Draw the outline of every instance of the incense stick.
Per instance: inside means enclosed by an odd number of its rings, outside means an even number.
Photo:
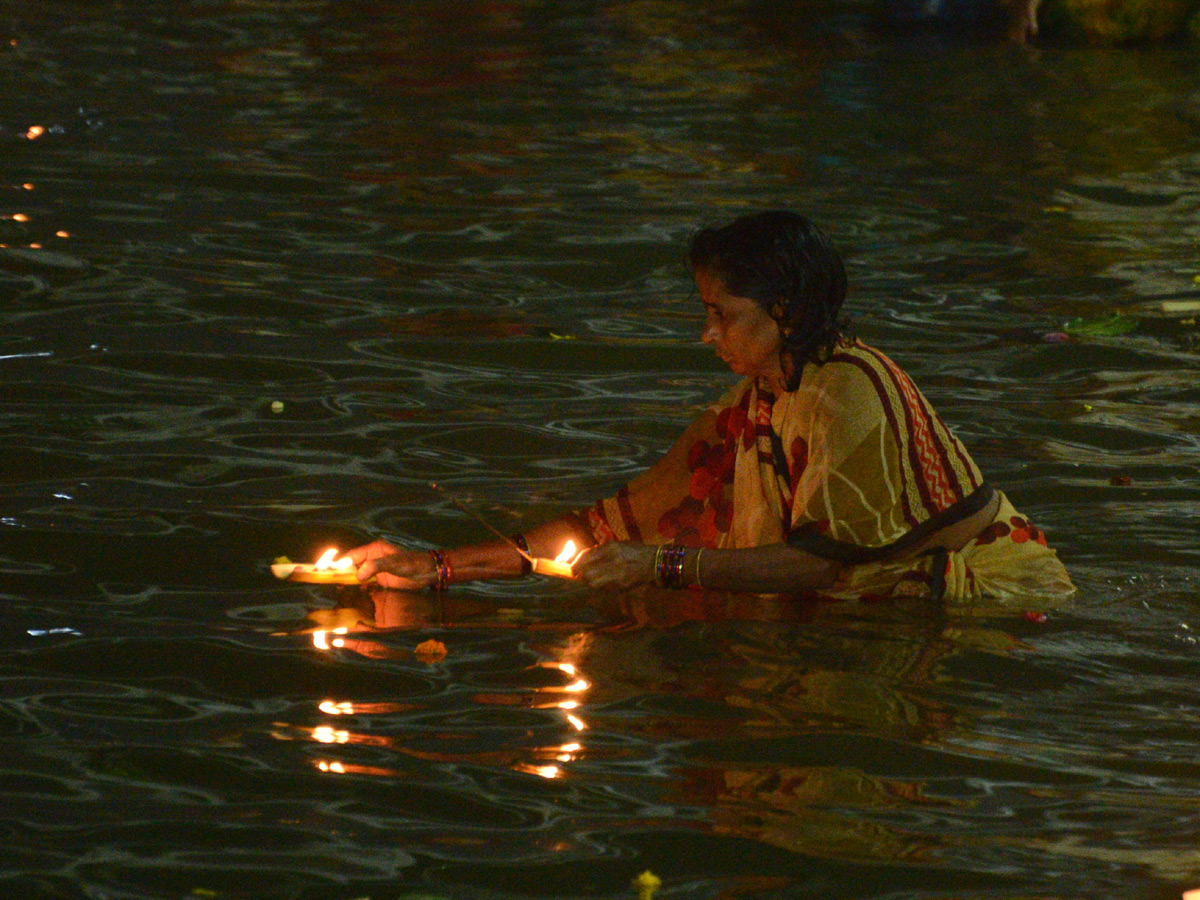
[[[490,532],[515,549],[520,555],[531,563],[535,562],[534,558],[524,550],[510,537],[502,533],[479,514],[464,501],[439,484],[431,482],[430,487],[444,496],[462,511],[482,525]]]

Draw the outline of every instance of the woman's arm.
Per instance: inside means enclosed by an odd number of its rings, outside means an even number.
[[[359,580],[366,581],[373,577],[385,588],[412,589],[436,585],[439,579],[438,567],[433,554],[427,550],[411,550],[397,547],[382,540],[351,549],[347,554],[355,563]],[[511,544],[497,540],[439,551],[448,574],[448,583],[517,576],[523,573],[523,559]],[[594,540],[574,517],[566,516],[540,525],[524,533],[531,556],[552,559],[560,553],[568,540],[573,540],[579,548],[588,548]]]
[[[779,543],[745,549],[686,549],[679,570],[682,586],[697,585],[707,588],[752,593],[790,593],[827,587],[835,581],[841,569],[840,564]],[[574,566],[575,576],[592,588],[623,589],[656,582],[655,560],[659,550],[656,546],[629,542],[613,542],[588,551]]]

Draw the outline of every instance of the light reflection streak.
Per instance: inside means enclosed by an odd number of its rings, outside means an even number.
[[[582,717],[575,712],[581,708],[581,696],[593,686],[579,671],[573,663],[558,661],[542,663],[544,667],[556,669],[573,680],[563,686],[549,686],[538,689],[537,693],[563,693],[576,696],[566,699],[559,699],[547,704],[534,702],[536,708],[556,708],[563,711],[566,721],[575,732],[580,733],[586,730],[588,726]],[[551,754],[558,763],[565,764],[574,761],[584,747],[580,741],[569,741],[556,748],[546,748],[545,753]],[[550,778],[557,778],[563,776],[564,772],[559,766],[543,766],[517,765],[517,769]]]
[[[549,710],[561,710],[567,726],[577,735],[589,728],[580,714],[583,696],[594,686],[571,662],[540,663],[544,667],[556,669],[571,679],[567,684],[535,687],[520,705]],[[494,764],[499,763],[517,771],[549,780],[564,778],[567,774],[565,766],[577,760],[584,749],[583,741],[568,738],[560,743],[534,749],[534,759],[519,760],[505,754],[482,754]],[[462,757],[452,754],[424,752],[404,746],[393,738],[337,728],[331,724],[301,729],[305,737],[320,744],[362,745],[384,747],[407,756],[443,761],[469,758],[477,762],[483,761],[476,752]],[[331,717],[396,713],[412,708],[403,704],[389,703],[363,703],[327,698],[317,702],[318,712]],[[361,766],[334,759],[322,759],[312,764],[322,772],[333,775],[354,774],[393,777],[402,773],[374,766]],[[313,646],[323,651],[345,644],[339,636],[349,633],[348,626],[312,631]],[[511,705],[519,698],[507,694],[495,695],[493,701]],[[539,702],[538,694],[552,695]]]
[[[318,707],[321,711],[331,715],[384,715],[407,712],[420,708],[419,704],[404,704],[392,702],[362,702],[340,701],[331,699],[322,700]]]
[[[328,634],[341,635],[345,635],[350,631],[346,626],[333,629],[320,629],[312,631],[312,641],[315,648],[323,650],[329,650],[333,647],[345,647],[345,641],[340,638],[329,639]]]
[[[398,770],[375,766],[371,766],[347,763],[336,760],[319,760],[314,762],[315,768],[325,773],[341,775],[364,775],[389,778],[404,777],[405,773]]]
[[[343,730],[338,730],[328,726],[317,726],[311,730],[311,735],[313,739],[321,743],[335,743],[342,744],[350,742],[351,738],[350,732]]]
[[[562,772],[559,766],[553,765],[537,765],[526,763],[519,763],[514,766],[514,770],[539,776],[548,779],[554,779],[560,777]]]

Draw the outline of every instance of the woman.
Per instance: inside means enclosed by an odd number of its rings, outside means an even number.
[[[691,242],[691,263],[707,317],[702,338],[742,380],[696,420],[658,463],[590,511],[553,520],[513,538],[534,556],[554,557],[569,539],[588,549],[574,565],[575,576],[591,587],[624,589],[644,584],[843,598],[930,596],[962,601],[986,595],[1062,597],[1074,589],[1043,535],[985,482],[972,459],[906,375],[882,353],[848,336],[841,310],[847,287],[843,261],[825,236],[803,217],[787,212],[767,212],[699,232]],[[521,575],[529,565],[512,545],[497,541],[444,551],[408,551],[378,541],[350,552],[362,581],[375,575],[384,587],[442,587],[453,581]]]

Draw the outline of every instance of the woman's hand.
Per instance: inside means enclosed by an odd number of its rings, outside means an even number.
[[[654,562],[657,548],[652,545],[630,542],[610,542],[587,551],[572,565],[574,576],[592,589],[625,589],[654,582]]]
[[[356,576],[362,583],[374,576],[381,587],[407,590],[426,587],[435,583],[437,579],[437,572],[431,555],[425,551],[412,551],[399,548],[380,540],[350,550],[346,555],[352,559],[356,567]]]

